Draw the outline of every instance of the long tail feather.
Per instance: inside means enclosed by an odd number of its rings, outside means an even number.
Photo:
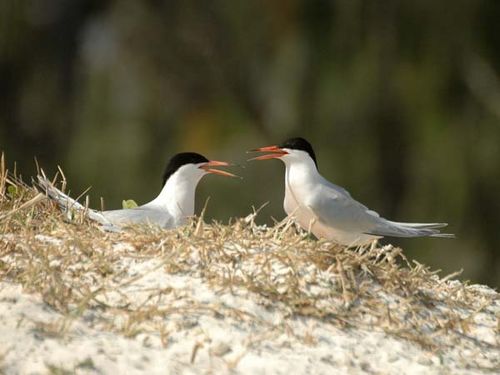
[[[456,236],[455,234],[443,233],[439,233],[435,234],[429,236],[431,237],[446,238],[456,238]]]
[[[383,236],[404,237],[408,238],[415,237],[420,237],[424,236],[446,238],[455,238],[455,234],[440,233],[439,228],[443,228],[448,224],[444,223],[405,223],[393,222],[388,220],[384,220],[376,227],[365,234]]]
[[[103,215],[96,211],[91,209],[87,209],[81,204],[58,189],[44,176],[38,175],[37,177],[38,181],[38,185],[47,193],[48,197],[57,203],[62,210],[66,212],[73,210],[82,211],[86,211],[87,216],[91,219],[100,223],[104,225],[112,225]]]
[[[391,221],[389,222],[400,226],[401,226],[413,228],[430,229],[434,229],[443,228],[449,225],[446,223],[417,223],[397,222]]]

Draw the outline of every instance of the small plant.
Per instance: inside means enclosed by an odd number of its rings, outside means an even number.
[[[17,186],[13,185],[9,185],[7,188],[7,194],[10,199],[16,199],[18,195],[18,190]]]
[[[131,199],[127,199],[129,200],[123,200],[122,203],[122,208],[125,209],[130,209],[138,207],[137,203],[133,200]]]

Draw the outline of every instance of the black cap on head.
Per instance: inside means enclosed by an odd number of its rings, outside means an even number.
[[[317,162],[315,154],[313,149],[311,145],[308,141],[303,138],[299,137],[296,138],[292,138],[287,140],[280,145],[278,146],[281,148],[286,148],[294,150],[299,150],[307,152],[309,155],[313,160],[317,168]]]
[[[163,182],[162,186],[164,186],[167,181],[170,177],[173,174],[181,167],[187,164],[196,164],[205,163],[209,161],[207,158],[197,153],[191,152],[182,152],[184,153],[179,153],[175,155],[170,159],[163,176]]]

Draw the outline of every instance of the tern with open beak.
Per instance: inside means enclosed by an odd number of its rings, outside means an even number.
[[[341,187],[331,183],[319,174],[315,153],[309,142],[302,138],[292,138],[277,146],[262,147],[251,151],[267,153],[249,160],[258,160],[279,159],[284,162],[286,168],[285,175],[285,188],[284,209],[302,228],[311,232],[318,238],[324,238],[343,245],[352,246],[358,246],[366,244],[385,236],[402,237],[417,237],[424,236],[449,238],[454,236],[450,234],[440,233],[439,228],[446,227],[447,223],[408,223],[389,221],[352,198],[348,191]]]
[[[103,224],[105,228],[111,230],[133,224],[154,224],[167,229],[183,225],[187,222],[188,218],[194,216],[195,202],[195,191],[198,183],[202,177],[208,174],[214,174],[231,177],[238,177],[230,173],[213,167],[229,166],[229,163],[220,161],[211,161],[198,153],[186,152],[177,154],[170,159],[163,176],[163,186],[158,196],[150,202],[136,208],[105,211],[88,210],[87,213],[90,218]],[[39,184],[47,193],[50,198],[54,200],[65,210],[74,209],[84,211],[85,207],[56,188],[43,176],[38,176]]]

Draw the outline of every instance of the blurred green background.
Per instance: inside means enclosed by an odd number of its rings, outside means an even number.
[[[16,160],[18,170],[27,180],[34,173],[34,156],[49,173],[61,165],[67,176],[74,197],[91,185],[91,205],[99,207],[99,197],[104,197],[106,208],[120,208],[122,199],[132,198],[143,204],[158,193],[166,160],[177,151],[198,151],[210,158],[243,163],[245,169],[233,169],[244,177],[243,181],[210,176],[200,183],[197,199],[198,209],[210,195],[207,217],[227,222],[230,217],[246,215],[255,206],[270,202],[261,212],[259,221],[271,223],[270,217],[283,218],[284,167],[279,161],[247,163],[246,149],[278,143],[291,136],[304,136],[315,146],[321,174],[350,191],[354,197],[386,217],[399,221],[449,221],[449,231],[457,234],[458,240],[430,239],[388,240],[403,247],[409,257],[449,273],[464,268],[463,279],[500,286],[500,0],[383,1],[353,0],[263,0],[259,1],[133,0],[0,0],[0,149],[5,151],[11,168]]]

